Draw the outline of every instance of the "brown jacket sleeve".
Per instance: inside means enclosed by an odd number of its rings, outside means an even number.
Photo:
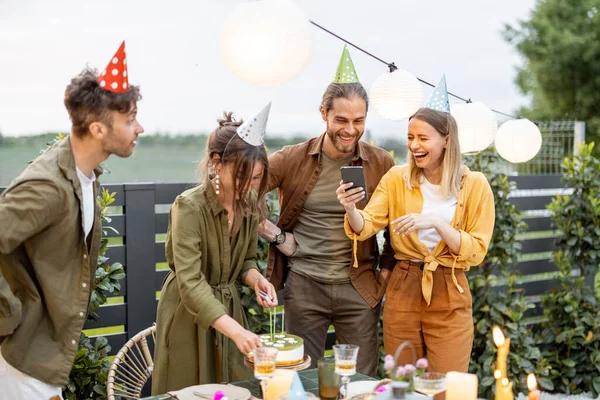
[[[61,192],[51,181],[27,181],[8,189],[0,198],[0,254],[9,254],[26,240],[50,225],[58,218],[60,218],[64,210]],[[6,336],[17,328],[21,320],[21,302],[12,292],[0,269],[0,336]]]
[[[394,257],[395,252],[391,244],[390,236],[389,227],[384,228],[384,239],[385,239],[381,256],[380,255],[379,265],[380,269],[385,269],[392,270],[396,264],[396,260]],[[388,157],[385,158],[384,163],[385,167],[384,174],[388,172],[395,164],[392,156],[388,154]]]
[[[285,172],[284,170],[285,166],[285,156],[286,148],[284,147],[283,149],[276,152],[269,157],[269,168],[268,175],[269,173],[267,188],[267,193],[281,186]]]

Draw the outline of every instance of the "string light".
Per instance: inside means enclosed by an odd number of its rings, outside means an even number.
[[[380,62],[384,64],[389,68],[391,73],[399,68],[392,62],[388,62],[380,58],[351,42],[331,31],[319,24],[311,20],[308,21],[316,27],[333,36],[367,55]],[[447,94],[466,103],[472,103],[471,99],[465,98],[449,91]],[[516,116],[493,109],[490,108],[491,111],[498,114],[511,118],[517,119],[521,116]],[[423,79],[417,77],[417,80],[422,83],[431,87],[435,87],[435,85]]]

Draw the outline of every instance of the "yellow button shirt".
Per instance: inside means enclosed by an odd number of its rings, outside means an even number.
[[[463,294],[464,289],[459,285],[454,273],[454,268],[462,268],[466,270],[481,263],[485,257],[493,231],[495,219],[494,197],[488,182],[481,172],[473,172],[464,166],[455,214],[450,225],[460,233],[461,240],[458,254],[454,254],[442,239],[431,252],[418,238],[418,230],[407,236],[391,234],[391,243],[397,260],[424,260],[424,271],[422,283],[422,293],[429,306],[433,289],[433,273],[439,265],[452,268],[452,279],[458,291]],[[414,187],[411,191],[406,184],[405,177],[408,166],[394,166],[381,180],[365,209],[359,211],[364,219],[364,229],[357,235],[350,226],[346,214],[345,221],[345,229],[347,236],[356,242],[366,240],[388,225],[392,232],[391,221],[410,213],[421,213],[423,205],[423,197],[419,187]]]

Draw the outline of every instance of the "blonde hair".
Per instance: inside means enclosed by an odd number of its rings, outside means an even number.
[[[463,170],[462,158],[458,136],[458,130],[456,122],[451,114],[426,108],[420,108],[413,116],[409,118],[409,121],[415,118],[427,123],[446,139],[447,145],[442,154],[440,192],[445,197],[451,195],[457,196],[460,187]],[[410,190],[420,185],[425,176],[422,168],[417,166],[412,156],[409,151],[407,157],[408,169],[405,178],[407,186]]]

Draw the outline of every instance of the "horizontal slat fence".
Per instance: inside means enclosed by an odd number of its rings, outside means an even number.
[[[523,175],[509,177],[509,180],[515,182],[517,186],[517,190],[511,194],[510,200],[522,213],[524,222],[528,225],[520,241],[522,246],[518,264],[511,266],[511,270],[520,273],[520,279],[517,286],[523,289],[528,299],[535,307],[527,312],[526,316],[534,322],[539,321],[543,314],[540,304],[540,296],[549,291],[558,288],[556,277],[557,270],[553,262],[551,253],[555,248],[556,233],[553,224],[546,207],[558,193],[568,193],[568,189],[561,181],[562,175]],[[577,275],[580,271],[574,269],[573,274]],[[593,284],[593,280],[589,280],[589,284]],[[502,291],[502,286],[497,289]]]
[[[104,189],[116,193],[113,208],[122,212],[111,216],[112,221],[109,225],[117,230],[118,234],[108,231],[108,238],[121,238],[122,244],[112,245],[107,253],[111,263],[118,262],[124,265],[127,273],[120,291],[114,297],[123,301],[101,307],[99,311],[100,320],[86,322],[84,329],[123,327],[119,332],[106,335],[114,353],[131,337],[154,323],[156,318],[157,295],[168,272],[165,262],[164,237],[168,228],[168,209],[178,194],[191,187],[188,183],[155,184],[151,183],[104,185]],[[549,254],[553,249],[555,237],[552,232],[552,224],[549,216],[539,213],[525,220],[528,224],[527,235],[523,237],[521,260],[511,268],[521,273],[523,279],[519,284],[537,307],[529,312],[528,316],[541,316],[538,296],[557,286],[552,273],[557,272]],[[523,213],[544,210],[554,195],[546,193],[550,189],[565,189],[558,175],[512,176],[508,179],[516,182],[519,190],[511,200]],[[519,191],[545,189],[540,197],[534,193],[519,197]],[[334,338],[331,334],[327,344],[332,346]],[[537,238],[536,233],[547,233]],[[157,234],[161,240],[156,240]]]

